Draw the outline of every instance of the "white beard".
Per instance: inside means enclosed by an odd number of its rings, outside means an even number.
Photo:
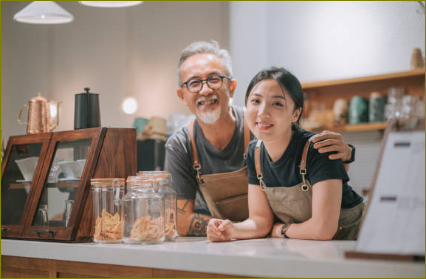
[[[221,113],[221,109],[220,104],[217,109],[210,109],[203,112],[201,112],[197,105],[196,113],[197,117],[203,122],[206,124],[212,124],[216,122],[219,118]],[[210,99],[211,99],[212,97],[208,98],[210,97],[201,96],[197,101],[197,103],[201,101],[206,101]],[[213,98],[215,99],[217,99],[217,97],[215,95]]]
[[[216,122],[219,119],[221,111],[221,107],[219,107],[219,109],[213,111],[209,110],[208,110],[204,113],[200,112],[197,107],[196,116],[203,122],[207,124],[212,124]]]

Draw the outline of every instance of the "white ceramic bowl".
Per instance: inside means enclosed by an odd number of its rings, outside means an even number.
[[[72,180],[77,179],[80,173],[80,164],[76,161],[62,161],[58,163],[60,167],[61,171],[64,175],[64,179],[67,180]]]
[[[32,181],[33,176],[38,162],[38,158],[40,157],[30,157],[22,159],[16,160],[15,159],[16,165],[17,163],[19,169],[23,176],[25,181]]]
[[[87,159],[81,159],[76,161],[79,167],[79,171],[77,177],[77,178],[81,178],[82,174],[83,171],[85,166],[86,160]]]

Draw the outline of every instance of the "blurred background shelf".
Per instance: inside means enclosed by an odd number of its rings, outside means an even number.
[[[334,119],[333,114],[333,108],[334,104],[337,99],[343,99],[349,105],[353,96],[360,96],[369,101],[372,92],[376,92],[380,95],[384,96],[388,95],[389,88],[394,87],[402,87],[406,95],[418,96],[422,100],[424,99],[425,89],[425,68],[415,70],[379,75],[346,79],[326,81],[303,83],[302,88],[306,95],[305,106],[305,115],[302,121],[302,128],[304,120],[306,122],[305,126],[308,131],[319,132],[326,129],[337,132],[353,132],[372,131],[376,130],[380,131],[386,129],[386,122],[374,123],[364,123],[353,125],[346,125],[331,127]],[[317,112],[314,123],[309,118]]]
[[[327,127],[316,129],[307,129],[314,132],[319,133],[324,130],[327,130],[337,132],[352,132],[373,131],[381,131],[386,129],[387,123],[388,122],[379,122],[375,123],[365,123],[350,125],[346,125],[331,127]]]

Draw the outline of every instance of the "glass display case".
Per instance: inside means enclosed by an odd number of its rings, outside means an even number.
[[[39,176],[48,147],[51,135],[50,133],[39,135],[32,135],[11,137],[9,141],[4,160],[2,163],[1,200],[1,220],[2,229],[1,227],[2,236],[13,237],[20,237],[23,227],[23,213],[28,211],[30,204],[30,193],[34,192],[34,187],[37,183]]]
[[[90,179],[96,177],[102,178],[115,177],[120,177],[124,178],[136,172],[136,134],[135,129],[103,128],[92,128],[46,134],[45,151],[41,142],[27,140],[26,147],[29,151],[24,155],[19,155],[23,146],[19,142],[15,144],[17,138],[22,140],[33,136],[11,137],[7,147],[6,159],[2,164],[2,237],[6,237],[84,242],[92,240],[92,203],[90,193]],[[28,174],[32,169],[33,175],[32,182],[28,181]],[[36,161],[36,168],[32,165]]]

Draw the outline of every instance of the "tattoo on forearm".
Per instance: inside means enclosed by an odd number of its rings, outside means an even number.
[[[203,216],[199,214],[195,214],[191,221],[187,235],[198,236],[206,236],[206,231],[208,223],[210,218],[203,218]]]
[[[186,207],[189,203],[193,203],[193,200],[187,200],[183,207],[182,208],[178,207],[177,210],[178,213],[184,214],[186,213],[185,209]]]

